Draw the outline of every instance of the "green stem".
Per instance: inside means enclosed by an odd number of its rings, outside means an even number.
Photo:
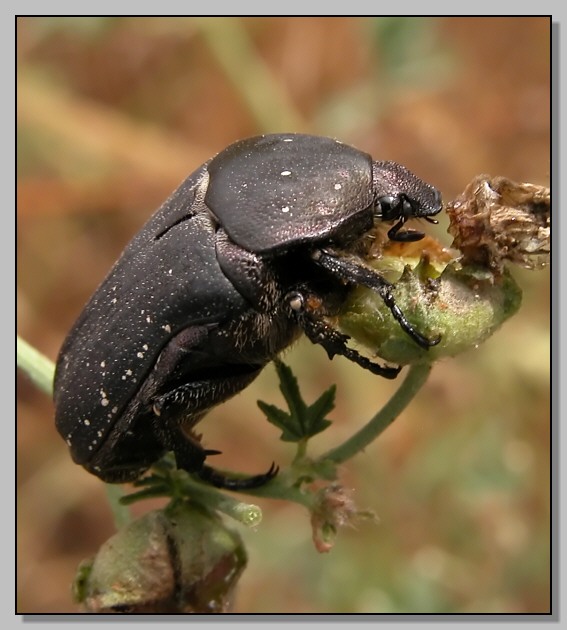
[[[261,522],[262,516],[262,512],[260,508],[254,504],[246,503],[220,492],[209,486],[187,479],[183,481],[183,492],[180,497],[185,499],[188,495],[192,500],[205,506],[209,509],[218,511],[249,527],[257,526]]]
[[[38,388],[51,397],[53,394],[53,381],[55,369],[54,363],[18,335],[17,336],[17,366],[25,372]],[[121,526],[129,522],[130,518],[129,510],[120,504],[119,500],[123,493],[120,487],[107,484],[107,493],[109,502],[117,529]]]
[[[384,407],[361,429],[342,444],[321,456],[320,460],[330,460],[337,464],[344,462],[363,450],[383,432],[402,412],[425,383],[431,370],[431,363],[420,363],[412,366],[400,387]]]
[[[117,530],[128,524],[131,520],[131,514],[129,508],[125,505],[121,503],[121,499],[124,495],[122,487],[114,484],[105,484],[107,497],[113,517],[114,523]]]
[[[29,375],[30,379],[43,391],[51,397],[53,390],[53,380],[55,368],[54,363],[30,345],[17,334],[17,366]]]
[[[267,485],[252,489],[246,490],[246,494],[265,498],[277,499],[295,502],[309,509],[313,506],[313,495],[310,493],[304,493],[297,487],[292,485],[288,485],[284,479],[285,473],[281,474],[282,479],[278,476]]]

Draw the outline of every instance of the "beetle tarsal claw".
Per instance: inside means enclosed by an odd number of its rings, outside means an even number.
[[[222,451],[217,450],[213,449],[205,449],[204,453],[207,457],[209,456],[222,454]]]

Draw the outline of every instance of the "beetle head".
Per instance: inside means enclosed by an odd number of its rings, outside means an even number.
[[[405,167],[395,162],[387,161],[373,162],[373,192],[375,197],[376,213],[379,218],[384,221],[398,221],[389,231],[388,235],[391,240],[402,241],[414,241],[422,239],[424,234],[414,230],[400,230],[407,220],[411,218],[423,218],[432,223],[438,223],[432,217],[440,212],[442,208],[441,195],[437,189],[420,179]]]

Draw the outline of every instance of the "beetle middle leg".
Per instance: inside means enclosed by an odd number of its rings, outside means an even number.
[[[373,362],[369,359],[348,346],[347,342],[350,337],[336,330],[321,318],[317,316],[309,309],[306,297],[300,291],[290,292],[287,298],[290,306],[295,313],[300,326],[308,338],[314,343],[322,346],[326,351],[330,359],[337,355],[341,355],[377,375],[390,379],[396,378],[401,369],[400,367],[385,367]]]
[[[400,326],[419,346],[426,350],[440,342],[441,336],[430,339],[419,333],[407,319],[403,312],[396,303],[392,291],[393,285],[387,281],[378,273],[369,268],[346,259],[321,250],[316,250],[313,255],[314,261],[319,265],[336,276],[346,281],[365,286],[378,292],[380,296]]]

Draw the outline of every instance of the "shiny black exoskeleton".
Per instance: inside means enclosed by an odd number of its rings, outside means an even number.
[[[208,454],[191,430],[210,409],[245,388],[273,358],[303,333],[326,350],[329,356],[341,355],[378,375],[394,379],[400,369],[376,364],[346,345],[348,338],[331,327],[324,318],[337,312],[351,287],[362,284],[380,293],[399,324],[424,349],[438,341],[425,338],[411,326],[393,300],[390,283],[365,265],[359,254],[364,237],[381,221],[395,221],[388,234],[392,240],[419,240],[424,234],[401,228],[410,217],[430,219],[442,209],[438,191],[395,162],[378,162],[357,149],[328,138],[296,134],[277,134],[250,138],[231,145],[191,174],[131,241],[83,311],[64,342],[58,358],[54,388],[57,428],[68,444],[74,461],[107,482],[133,481],[167,451],[173,451],[178,466],[222,487],[241,488],[259,485],[274,476],[274,467],[263,475],[238,480],[226,478],[204,463]]]

